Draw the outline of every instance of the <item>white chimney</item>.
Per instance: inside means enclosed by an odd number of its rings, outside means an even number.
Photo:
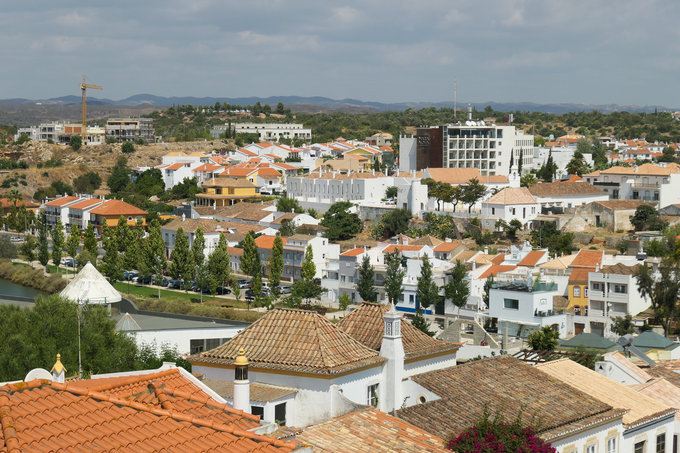
[[[384,378],[385,388],[382,394],[383,398],[379,400],[379,409],[384,412],[388,412],[400,408],[403,402],[402,393],[402,382],[404,374],[404,362],[405,356],[401,332],[401,316],[396,310],[393,303],[390,309],[384,315],[384,333],[380,350],[380,355],[387,359],[384,367],[385,379]]]
[[[60,359],[61,356],[58,352],[57,356],[57,360],[51,370],[53,378],[53,382],[61,383],[65,383],[65,375],[66,369],[62,363]]]
[[[244,348],[241,348],[234,363],[235,367],[235,376],[233,390],[233,405],[234,409],[242,410],[247,413],[250,413],[250,392],[248,376],[248,366],[249,364],[244,352]]]

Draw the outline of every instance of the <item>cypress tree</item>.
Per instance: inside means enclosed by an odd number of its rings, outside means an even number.
[[[95,236],[93,224],[89,223],[86,229],[83,246],[85,250],[86,250],[95,257],[98,255],[98,242]]]
[[[38,252],[37,256],[40,263],[44,266],[48,265],[49,260],[48,235],[48,227],[46,221],[46,215],[44,211],[39,214],[38,220]]]
[[[244,239],[243,244],[243,253],[241,259],[241,270],[245,275],[254,276],[258,268],[259,254],[252,234],[249,232]]]
[[[78,252],[78,248],[80,244],[80,231],[76,223],[72,223],[71,226],[68,238],[66,241],[66,251],[71,258],[75,259]]]
[[[53,228],[51,233],[52,237],[52,260],[55,266],[59,269],[59,267],[63,251],[65,238],[64,238],[63,225],[59,219]]]
[[[384,283],[385,291],[389,302],[396,305],[403,291],[402,282],[403,284],[403,278],[405,274],[401,264],[401,254],[397,251],[385,255],[386,277]]]
[[[149,227],[149,235],[144,242],[142,253],[143,258],[140,267],[140,271],[145,275],[150,275],[154,277],[153,281],[157,285],[162,284],[163,272],[167,266],[166,253],[166,247],[161,235],[159,219],[153,219]],[[158,290],[158,296],[160,299],[160,287]]]
[[[377,298],[377,293],[375,289],[375,276],[373,267],[370,263],[370,257],[365,253],[358,270],[359,274],[359,278],[356,285],[357,292],[358,292],[361,299],[367,302],[376,302]]]
[[[468,281],[465,279],[467,275],[467,271],[464,264],[460,261],[457,261],[451,273],[451,277],[449,281],[445,286],[444,290],[446,298],[452,301],[453,304],[458,307],[458,313],[462,307],[466,305],[469,293],[470,293]]]
[[[116,231],[104,225],[102,235],[103,248],[105,253],[101,265],[102,273],[106,276],[111,284],[123,279],[123,271],[119,257],[119,249]]]
[[[192,246],[192,251],[194,263],[197,267],[203,263],[204,259],[204,251],[205,245],[204,232],[202,227],[198,227],[194,239]]]
[[[175,244],[170,256],[171,263],[169,267],[169,272],[172,277],[183,281],[184,288],[187,289],[187,285],[194,273],[193,256],[189,248],[188,239],[181,226],[177,231],[175,237]]]
[[[423,308],[426,309],[432,305],[436,305],[439,300],[439,288],[433,280],[432,266],[427,255],[425,255],[422,260],[421,271],[417,287],[417,309]]]
[[[283,242],[280,235],[277,234],[273,244],[272,252],[268,261],[269,273],[269,280],[273,293],[278,296],[280,289],[280,283],[283,267]]]

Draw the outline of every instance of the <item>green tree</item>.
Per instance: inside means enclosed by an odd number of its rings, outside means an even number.
[[[433,279],[433,274],[432,267],[429,258],[426,254],[422,259],[422,262],[420,272],[420,277],[418,280],[416,296],[416,309],[427,309],[431,306],[436,306],[440,299],[439,292],[439,288]]]
[[[405,232],[408,228],[411,218],[411,212],[407,209],[395,209],[382,215],[376,229],[373,232],[374,237],[381,238],[388,238]]]
[[[120,258],[119,247],[116,232],[115,230],[104,225],[102,233],[102,242],[104,251],[104,255],[100,267],[102,272],[108,279],[111,284],[112,284],[123,279],[122,261]]]
[[[269,281],[272,291],[275,296],[278,296],[280,292],[280,284],[283,268],[283,242],[280,235],[277,235],[274,240],[271,254],[268,261],[269,275]]]
[[[290,219],[285,219],[281,221],[281,226],[278,232],[282,237],[287,237],[291,236],[295,234],[295,227],[293,223]]]
[[[578,150],[574,152],[573,157],[567,165],[566,170],[568,174],[581,176],[588,171],[588,167],[585,162],[583,154]]]
[[[532,173],[528,173],[520,177],[520,186],[523,187],[528,187],[537,183],[536,177]]]
[[[429,321],[427,321],[423,315],[422,310],[418,308],[415,315],[411,320],[412,325],[424,333],[430,336],[434,336],[434,332],[430,330],[431,324]]]
[[[242,272],[252,277],[255,273],[260,272],[259,265],[260,259],[258,250],[251,232],[248,232],[243,241],[243,254],[242,254],[240,267]]]
[[[405,272],[402,267],[402,263],[401,254],[397,251],[385,254],[385,260],[386,276],[384,282],[384,287],[389,302],[396,305],[403,291],[402,285]]]
[[[494,279],[493,275],[490,275],[486,280],[483,288],[483,292],[482,299],[485,306],[487,308],[489,307],[490,291],[494,284]]]
[[[336,241],[349,239],[362,231],[363,227],[362,221],[356,212],[349,212],[354,205],[348,201],[341,201],[333,204],[329,208],[324,214],[322,219],[319,224],[327,228],[325,235],[330,241]]]
[[[48,232],[48,227],[46,219],[46,215],[43,210],[38,217],[38,252],[37,257],[42,266],[47,266],[49,259]]]
[[[370,263],[370,259],[368,254],[364,254],[360,265],[358,269],[359,277],[356,285],[356,289],[363,301],[370,302],[377,302],[377,293],[375,289],[375,275],[373,267]]]
[[[352,302],[350,296],[346,293],[342,293],[339,297],[338,301],[339,305],[339,309],[344,312],[350,306]]]
[[[634,214],[630,219],[630,221],[637,231],[646,229],[659,231],[665,227],[665,223],[660,218],[658,211],[653,206],[646,204],[641,204],[636,210]]]
[[[449,280],[444,287],[444,292],[446,299],[449,299],[458,309],[458,314],[459,316],[460,309],[466,305],[470,293],[468,280],[466,279],[467,275],[467,271],[465,266],[459,259],[451,271]]]
[[[129,173],[129,169],[127,165],[127,159],[122,156],[118,158],[115,166],[112,168],[112,172],[107,181],[111,193],[116,194],[122,191],[127,187],[130,182]]]
[[[8,191],[6,195],[7,200],[16,208],[17,207],[17,203],[23,199],[21,192],[18,189],[14,188]]]
[[[476,178],[472,178],[467,184],[462,185],[462,194],[461,201],[468,205],[468,212],[471,212],[472,207],[480,200],[483,198],[486,193],[486,187],[482,184]]]
[[[316,280],[315,278],[316,272],[316,267],[313,260],[313,251],[311,245],[308,245],[306,250],[304,259],[301,270],[301,278],[293,284],[292,295],[298,298],[305,300],[305,304],[309,304],[309,299],[318,298],[324,290]]]
[[[142,250],[142,258],[139,271],[143,275],[149,275],[153,277],[154,284],[159,285],[162,283],[163,273],[167,265],[165,244],[162,238],[159,220],[154,218],[149,225],[149,234],[144,243]],[[160,287],[158,290],[158,296],[160,299]]]
[[[282,102],[278,102],[276,108],[275,113],[281,115],[285,114],[285,108],[283,103]]]
[[[168,271],[173,278],[181,280],[184,288],[187,289],[188,285],[192,278],[194,269],[193,256],[189,248],[188,239],[182,228],[180,226],[175,235],[175,242],[174,247],[170,255],[170,263]]]
[[[119,218],[115,227],[111,232],[115,237],[116,242],[119,248],[118,250],[120,253],[124,253],[130,244],[131,239],[130,227],[125,217],[122,214]]]
[[[142,266],[144,241],[143,238],[144,231],[142,222],[140,219],[135,227],[127,227],[125,236],[121,234],[117,236],[119,241],[124,240],[127,244],[122,251],[122,259],[123,267],[127,270],[139,270]],[[119,251],[122,248],[119,243]]]
[[[92,223],[88,223],[88,225],[86,229],[84,238],[83,247],[86,250],[92,255],[96,257],[98,254],[98,242],[94,232],[94,227]]]
[[[122,144],[122,148],[121,149],[123,153],[128,154],[132,153],[135,151],[135,147],[133,143],[128,141],[127,141]]]
[[[58,269],[60,264],[64,246],[64,238],[63,225],[59,219],[52,229],[51,233],[52,239],[52,260],[54,264]]]
[[[193,262],[195,266],[199,266],[203,264],[204,259],[205,255],[204,256],[205,242],[204,233],[203,228],[199,226],[196,231],[192,245]]]
[[[4,235],[0,237],[0,258],[7,259],[13,259],[17,257],[17,248],[15,244],[11,242],[9,236]]]
[[[627,314],[623,317],[611,317],[612,323],[611,330],[618,335],[621,336],[634,333],[635,330],[634,327],[632,315]]]
[[[528,337],[528,344],[533,350],[540,351],[551,351],[555,349],[558,344],[559,332],[553,329],[549,326],[545,326],[537,330],[533,331]]]
[[[208,259],[208,268],[212,277],[221,286],[225,285],[231,278],[231,267],[227,244],[226,236],[221,233],[218,242],[217,246],[209,256]]]
[[[200,297],[200,302],[203,303],[203,292],[204,288],[209,287],[211,283],[211,280],[214,280],[214,278],[211,279],[212,276],[207,262],[201,262],[195,269],[195,280],[196,284],[199,289]]]
[[[304,209],[299,205],[298,201],[292,198],[282,197],[277,200],[276,207],[277,211],[289,213],[293,212],[298,213],[305,213]]]
[[[398,193],[398,188],[395,186],[391,186],[387,188],[385,194],[385,198],[390,199],[394,199],[397,197]]]
[[[33,236],[29,234],[25,236],[24,244],[23,242],[20,247],[20,252],[28,262],[32,265],[32,263],[36,258],[35,250],[37,246],[37,242]]]
[[[639,291],[642,296],[650,301],[652,310],[654,314],[654,322],[662,325],[664,332],[664,336],[668,334],[671,322],[678,314],[677,300],[680,289],[680,271],[677,264],[669,259],[664,259],[660,264],[658,270],[658,277],[655,277],[653,269],[646,264],[641,265],[636,272],[635,276]]]
[[[69,145],[73,150],[74,151],[78,151],[82,146],[82,137],[79,135],[71,135],[70,139],[69,140]]]

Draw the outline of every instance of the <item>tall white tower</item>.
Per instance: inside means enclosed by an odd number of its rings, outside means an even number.
[[[402,395],[402,380],[404,373],[404,362],[405,356],[402,339],[401,330],[401,314],[397,312],[393,304],[390,309],[384,315],[384,334],[380,350],[380,355],[387,359],[384,368],[384,390],[379,392],[382,396],[380,403],[380,410],[387,412],[400,408],[403,402]]]

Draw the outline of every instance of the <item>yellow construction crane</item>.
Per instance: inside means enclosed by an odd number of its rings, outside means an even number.
[[[85,145],[87,137],[86,122],[86,92],[87,88],[94,89],[103,90],[103,86],[94,85],[86,83],[86,77],[84,74],[82,77],[82,81],[79,85],[82,92],[82,131],[81,129],[82,137],[82,144]]]

